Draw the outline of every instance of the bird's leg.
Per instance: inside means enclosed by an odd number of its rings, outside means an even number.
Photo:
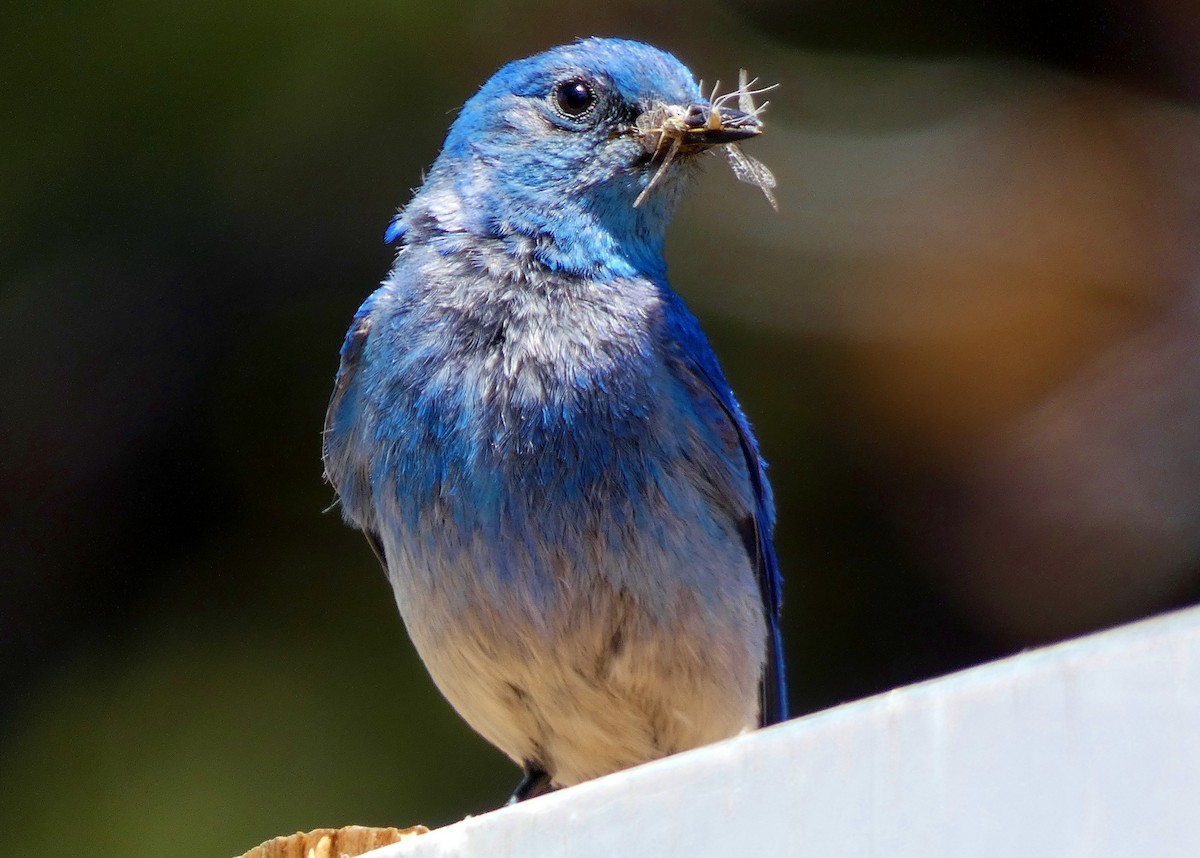
[[[536,764],[526,762],[523,768],[524,776],[508,800],[507,805],[511,805],[552,792],[555,788],[552,784],[549,773]]]

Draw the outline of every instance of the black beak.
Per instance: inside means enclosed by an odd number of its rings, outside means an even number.
[[[700,146],[716,146],[744,140],[761,134],[763,129],[762,123],[756,116],[728,107],[713,108],[707,104],[694,104],[689,106],[683,120],[686,144]]]

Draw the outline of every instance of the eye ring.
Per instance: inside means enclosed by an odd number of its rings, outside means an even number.
[[[580,78],[571,78],[556,84],[552,93],[554,103],[557,110],[563,115],[569,118],[576,119],[582,117],[593,109],[598,100],[595,90],[588,81]]]

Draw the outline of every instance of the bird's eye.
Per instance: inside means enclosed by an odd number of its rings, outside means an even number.
[[[594,106],[597,100],[596,94],[586,81],[578,79],[571,79],[555,85],[554,98],[558,109],[565,115],[569,117],[580,117]]]

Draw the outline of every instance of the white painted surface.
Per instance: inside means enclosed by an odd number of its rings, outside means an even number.
[[[611,858],[615,856],[747,856],[934,858],[1097,858],[1107,856],[1200,858],[1200,607],[1010,658],[834,709],[624,772],[443,828],[413,840],[368,853],[373,858],[430,858],[434,856]]]

